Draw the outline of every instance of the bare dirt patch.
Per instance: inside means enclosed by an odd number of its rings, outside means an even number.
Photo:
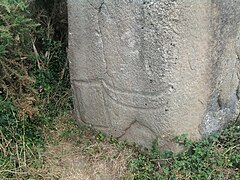
[[[77,127],[72,123],[68,123],[72,117],[66,116],[58,120],[56,126],[56,130],[52,131],[48,136],[50,137],[44,156],[45,156],[45,163],[44,167],[47,171],[46,177],[53,179],[76,180],[98,180],[128,179],[127,176],[127,159],[131,157],[131,151],[125,147],[119,148],[114,145],[104,141],[98,141],[89,137],[88,136],[89,132],[76,129]]]

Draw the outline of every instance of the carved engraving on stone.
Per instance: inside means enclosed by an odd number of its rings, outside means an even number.
[[[88,124],[111,135],[147,146],[151,146],[152,141],[157,140],[161,148],[174,148],[172,138],[183,133],[187,133],[189,137],[195,140],[222,128],[237,117],[239,110],[240,87],[239,83],[240,41],[239,37],[240,17],[240,1],[232,0],[183,0],[179,1],[157,0],[68,0],[69,8],[69,58],[74,100],[75,112],[79,121]]]

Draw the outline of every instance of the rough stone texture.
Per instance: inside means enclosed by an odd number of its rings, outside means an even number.
[[[240,28],[240,0],[98,0],[68,0],[69,14],[69,58],[76,116],[81,123],[92,124],[95,128],[120,138],[146,146],[150,146],[153,140],[157,140],[160,148],[175,149],[175,145],[171,140],[174,136],[185,133],[195,140],[222,128],[230,121],[236,119],[239,112],[239,99],[240,95],[239,86]]]

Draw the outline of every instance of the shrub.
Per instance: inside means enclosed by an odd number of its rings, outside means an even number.
[[[31,4],[26,0],[1,0],[0,5],[0,145],[0,178],[14,178],[27,179],[32,177],[36,178],[39,176],[31,174],[31,168],[37,166],[41,166],[44,160],[38,153],[44,150],[44,140],[43,129],[50,125],[52,121],[62,107],[62,104],[69,106],[69,85],[70,85],[66,52],[66,31],[61,37],[56,35],[55,28],[52,23],[54,20],[48,15],[46,10],[41,6]]]

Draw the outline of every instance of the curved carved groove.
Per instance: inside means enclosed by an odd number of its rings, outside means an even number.
[[[129,91],[123,92],[118,90],[114,88],[114,89],[105,83],[105,81],[102,81],[102,84],[106,93],[111,99],[120,104],[134,108],[143,109],[157,109],[165,105],[166,104],[165,101],[164,97],[161,95],[147,95],[147,92],[144,96],[144,94],[138,94],[134,92],[127,92]]]

